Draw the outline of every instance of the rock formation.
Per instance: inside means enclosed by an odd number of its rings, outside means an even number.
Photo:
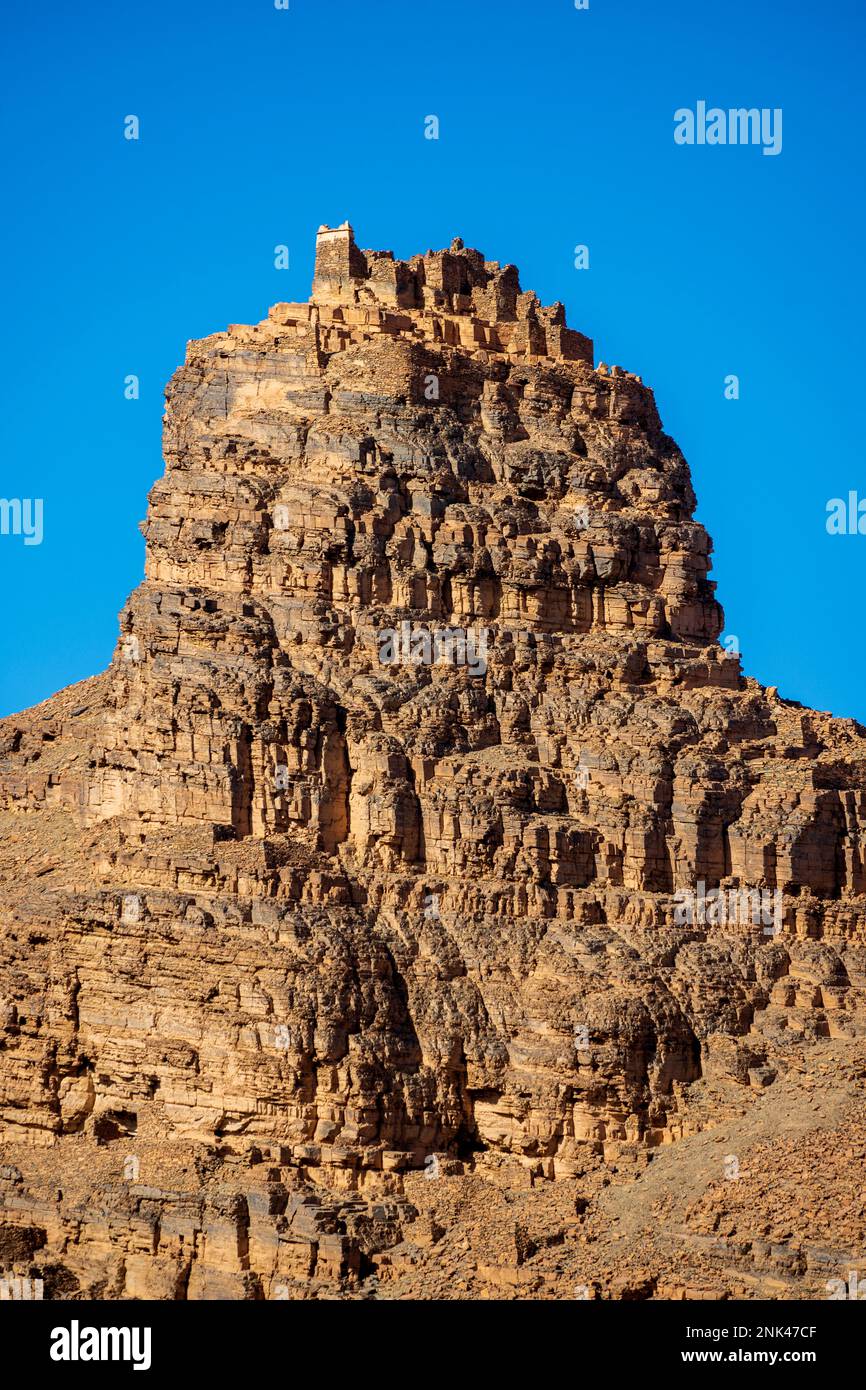
[[[822,1228],[821,1204],[802,1200],[803,1153],[824,1153],[809,1179],[832,1194],[863,1168],[866,1058],[866,731],[762,689],[717,642],[723,623],[687,466],[639,376],[594,362],[592,344],[502,267],[461,243],[405,261],[357,247],[347,225],[319,230],[312,299],[192,343],[166,394],[165,472],[148,499],[146,578],[126,604],[110,669],[0,724],[0,1275],[43,1278],[46,1297],[814,1297],[863,1248],[863,1199]],[[800,1192],[787,1218],[777,1194]]]

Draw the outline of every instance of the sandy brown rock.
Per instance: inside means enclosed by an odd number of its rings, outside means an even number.
[[[110,670],[0,724],[0,1271],[39,1268],[56,1296],[198,1298],[342,1296],[429,1297],[787,1297],[815,1283],[809,1260],[754,1255],[785,1243],[744,1178],[731,1198],[706,1137],[724,1123],[742,1147],[766,1142],[833,1059],[838,1096],[808,1142],[842,1131],[857,1161],[866,1028],[866,734],[856,723],[807,710],[758,685],[716,643],[723,624],[685,459],[662,428],[652,393],[634,374],[593,364],[592,344],[500,267],[460,244],[404,262],[358,248],[348,227],[320,231],[312,301],[275,306],[264,321],[192,342],[166,393],[165,473],[149,495],[146,579],[127,601]],[[697,890],[778,894],[778,920],[681,921],[678,894]],[[856,1257],[862,1220],[823,1235],[827,1266]],[[802,1156],[774,1149],[782,1186],[802,1171]],[[729,1226],[724,1260],[700,1241]],[[642,1201],[655,1171],[657,1215]],[[632,1224],[619,1247],[613,1217]]]

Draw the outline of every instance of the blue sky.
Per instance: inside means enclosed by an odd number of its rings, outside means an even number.
[[[596,340],[596,357],[638,372],[653,386],[664,423],[690,461],[702,520],[715,540],[714,578],[747,672],[809,705],[866,720],[862,611],[866,537],[827,535],[827,500],[866,490],[862,414],[864,351],[863,4],[729,0],[724,6],[597,0],[578,12],[571,0],[436,0],[435,4],[292,0],[286,12],[266,0],[154,1],[141,5],[46,3],[7,12],[2,60],[2,143],[7,211],[0,228],[7,284],[2,342],[1,497],[44,499],[43,544],[0,535],[0,581],[5,603],[0,715],[25,707],[108,664],[121,605],[142,576],[146,492],[159,475],[162,393],[190,338],[262,318],[273,301],[308,298],[317,224],[352,220],[361,246],[388,247],[401,256],[448,244],[454,236],[520,268],[523,287],[566,303],[570,323]],[[676,146],[673,111],[702,101],[717,107],[783,108],[783,149],[775,158],[754,147]],[[574,269],[574,245],[589,245],[590,270]],[[290,247],[290,269],[274,269],[274,245]],[[126,115],[140,117],[140,140],[123,139]],[[424,116],[439,116],[440,140],[424,139]],[[740,400],[724,399],[727,375],[740,377]],[[140,377],[140,399],[123,398],[128,374]]]

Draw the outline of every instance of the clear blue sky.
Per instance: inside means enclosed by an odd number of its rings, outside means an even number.
[[[125,595],[142,579],[145,494],[160,473],[162,390],[190,338],[263,317],[272,302],[308,298],[316,225],[352,220],[362,246],[389,247],[401,256],[448,244],[454,235],[521,270],[523,287],[566,303],[570,324],[595,337],[597,358],[637,371],[654,387],[664,423],[690,460],[702,520],[715,540],[715,579],[747,672],[805,703],[866,720],[863,585],[866,537],[826,534],[827,499],[866,489],[862,412],[864,373],[864,7],[861,0],[729,0],[723,5],[594,0],[581,12],[568,0],[438,0],[434,3],[292,0],[286,12],[266,0],[153,0],[140,4],[47,2],[6,11],[2,63],[4,325],[1,497],[44,499],[44,542],[27,547],[20,536],[0,536],[0,577],[5,606],[0,715],[25,707],[108,664]],[[679,147],[673,142],[674,110],[697,104],[783,108],[783,152],[774,158],[753,147]],[[590,246],[590,270],[573,268],[575,244]],[[440,140],[423,139],[424,116],[439,115]],[[274,269],[274,245],[290,246],[290,270]],[[126,115],[140,117],[139,142],[122,138]],[[124,400],[124,377],[140,376],[140,400]],[[724,400],[724,377],[740,376],[740,400]]]

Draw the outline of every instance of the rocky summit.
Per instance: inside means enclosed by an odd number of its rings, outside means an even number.
[[[863,1260],[866,1145],[866,731],[853,721],[811,711],[743,675],[738,655],[719,643],[723,620],[687,465],[638,375],[594,361],[593,344],[503,267],[461,243],[405,261],[357,247],[348,223],[319,229],[312,298],[192,343],[166,394],[165,471],[148,498],[145,580],[127,602],[109,669],[0,724],[0,1278],[41,1281],[45,1298],[192,1299],[357,1298],[825,1298]]]

